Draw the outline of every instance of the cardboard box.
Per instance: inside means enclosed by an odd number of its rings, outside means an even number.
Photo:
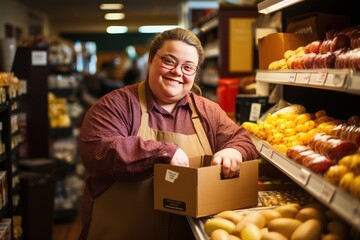
[[[316,34],[303,34],[281,33],[274,33],[268,35],[263,38],[259,39],[258,54],[259,52],[259,69],[267,70],[270,63],[284,58],[284,53],[288,50],[295,50],[301,46],[305,46],[309,43],[317,39]]]
[[[190,167],[173,166],[168,164],[155,164],[154,171],[154,208],[159,210],[181,215],[186,215],[194,217],[200,217],[212,215],[225,210],[237,209],[257,206],[258,202],[258,188],[257,184],[258,178],[258,160],[246,161],[241,164],[239,177],[230,179],[221,179],[221,166],[210,166],[211,156],[202,156],[190,159]]]
[[[343,15],[335,15],[316,12],[313,12],[290,18],[287,21],[286,33],[307,34],[317,34],[317,39],[322,40],[326,38],[326,32],[330,30],[342,30],[350,25],[350,17]]]

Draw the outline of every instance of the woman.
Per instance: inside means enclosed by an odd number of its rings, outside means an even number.
[[[163,32],[156,36],[150,45],[147,78],[143,82],[115,90],[98,100],[89,110],[83,122],[80,138],[80,155],[87,172],[83,206],[83,219],[84,227],[81,235],[81,239],[189,239],[188,236],[180,236],[186,233],[177,225],[186,223],[183,218],[159,211],[153,210],[152,176],[154,163],[165,163],[182,166],[189,166],[189,157],[207,154],[213,155],[212,165],[221,165],[224,177],[230,178],[239,172],[241,162],[259,157],[247,131],[228,118],[226,114],[216,103],[195,94],[191,91],[199,68],[203,60],[203,49],[199,40],[192,32],[179,28]]]

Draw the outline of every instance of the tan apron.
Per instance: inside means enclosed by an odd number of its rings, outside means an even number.
[[[151,178],[141,182],[117,181],[107,190],[93,202],[92,218],[88,234],[88,240],[108,240],[112,239],[117,240],[139,240],[143,239],[150,240],[159,240],[172,239],[171,235],[176,235],[176,233],[169,233],[169,214],[164,212],[158,211],[153,209],[153,179]],[[192,135],[185,135],[177,133],[167,132],[162,132],[148,127],[148,117],[145,89],[145,84],[143,81],[139,86],[139,99],[142,111],[141,125],[137,135],[145,140],[155,140],[165,142],[172,142],[178,144],[186,153],[189,157],[202,155],[206,154],[211,155],[212,151],[191,98],[190,104],[192,109],[192,119],[196,133]]]

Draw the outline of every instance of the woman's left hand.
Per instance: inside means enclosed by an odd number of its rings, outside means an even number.
[[[240,169],[240,165],[242,161],[242,155],[238,150],[231,148],[226,148],[224,149],[219,151],[214,154],[212,161],[212,165],[222,165],[222,174],[224,178],[231,178],[235,176],[239,173]]]

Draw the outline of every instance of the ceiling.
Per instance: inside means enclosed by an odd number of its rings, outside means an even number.
[[[99,10],[100,0],[21,0],[17,0],[27,6],[36,13],[41,13],[48,17],[49,22],[52,29],[59,33],[70,32],[104,32],[107,26],[112,25],[123,25],[128,26],[129,31],[136,31],[139,26],[144,25],[158,25],[167,24],[176,25],[180,22],[181,4],[184,0],[120,0],[119,2],[124,4],[124,8],[119,12],[125,13],[125,18],[122,20],[110,21],[104,19],[105,10]],[[204,2],[203,4],[211,1],[207,0],[197,0],[197,2]],[[105,1],[107,3],[116,2],[113,0]]]

